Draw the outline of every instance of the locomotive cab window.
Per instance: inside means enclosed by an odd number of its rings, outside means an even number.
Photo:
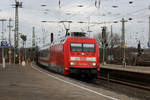
[[[82,52],[82,44],[80,43],[71,43],[70,45],[72,53],[73,52]]]
[[[70,46],[72,52],[95,52],[95,45],[91,43],[92,44],[88,43],[90,44],[84,43],[71,43]]]
[[[83,52],[95,52],[95,48],[94,44],[83,44]]]

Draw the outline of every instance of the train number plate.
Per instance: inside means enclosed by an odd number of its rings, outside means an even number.
[[[87,63],[79,63],[79,65],[87,65]]]

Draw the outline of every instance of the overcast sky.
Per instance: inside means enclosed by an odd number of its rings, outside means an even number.
[[[72,21],[74,22],[70,24],[70,31],[82,31],[87,32],[88,30],[88,26],[90,26],[90,30],[91,30],[90,36],[93,37],[93,35],[97,34],[101,32],[101,28],[102,26],[106,26],[108,27],[108,31],[110,31],[110,26],[113,25],[113,32],[118,34],[121,35],[121,24],[120,20],[123,18],[129,21],[125,23],[126,33],[126,42],[127,46],[135,46],[137,45],[137,41],[140,40],[142,44],[142,47],[147,47],[149,28],[148,30],[149,21],[148,17],[150,16],[150,0],[18,0],[23,3],[23,8],[19,8],[19,32],[24,34],[28,36],[27,39],[27,46],[31,46],[32,28],[35,25],[37,42],[41,45],[43,40],[43,32],[45,39],[45,43],[49,43],[50,34],[52,31],[55,35],[55,39],[58,38],[58,33],[61,36],[65,35],[65,32],[64,27],[62,23],[58,23],[56,22],[62,21]],[[10,18],[14,19],[15,14],[15,10],[12,5],[15,4],[15,0],[1,0],[0,7],[0,19],[4,18],[8,20]],[[6,22],[5,25],[5,38],[9,39],[8,38],[8,22]],[[11,35],[12,41],[13,44],[14,33],[13,30]],[[40,21],[55,21],[55,22],[51,22],[43,23]],[[86,22],[88,23],[77,23],[81,21]],[[98,23],[102,23],[100,24],[92,24],[96,22]],[[66,27],[68,27],[68,23],[65,23]],[[118,21],[118,23],[113,23],[114,21]],[[12,23],[13,27],[14,25],[14,20]],[[1,22],[0,24],[0,32],[1,30]],[[132,21],[127,19],[132,18]],[[60,1],[60,5],[59,6],[59,1]],[[99,4],[100,1],[100,6]]]

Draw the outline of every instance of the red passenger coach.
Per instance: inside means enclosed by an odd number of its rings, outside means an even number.
[[[72,75],[82,75],[94,78],[94,77],[99,76],[100,70],[100,64],[99,49],[96,39],[92,38],[82,37],[72,37],[71,35],[67,37],[66,38],[56,42],[53,42],[47,49],[45,48],[41,49],[40,51],[38,60],[40,64],[47,66],[50,69],[56,72],[61,73],[67,76]]]

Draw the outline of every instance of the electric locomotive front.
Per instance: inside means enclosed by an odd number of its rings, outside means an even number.
[[[47,66],[50,69],[54,71],[65,75],[66,76],[74,75],[79,76],[84,76],[94,78],[100,75],[100,65],[99,48],[95,38],[88,38],[84,36],[86,35],[79,33],[81,32],[76,32],[72,34],[71,34],[60,41],[58,42],[52,42],[52,44],[50,45],[48,45],[48,49],[43,48],[40,52],[39,60],[38,60],[40,64]],[[79,37],[77,36],[75,35],[79,35]],[[53,40],[52,38],[51,40]]]
[[[99,53],[98,44],[96,43],[96,39],[88,38],[73,38],[71,37],[67,39],[67,43],[68,45],[66,50],[68,51],[66,52],[68,56],[66,56],[67,58],[66,57],[67,63],[66,61],[68,68],[70,74],[79,75],[83,75],[90,76],[94,77],[99,76],[100,68],[100,64]]]

